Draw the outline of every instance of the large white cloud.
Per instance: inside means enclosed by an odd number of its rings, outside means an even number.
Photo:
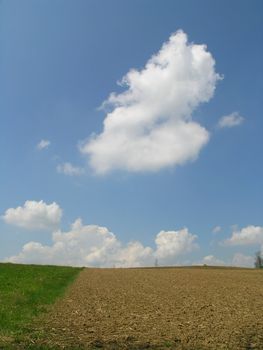
[[[37,230],[47,229],[51,229],[57,227],[61,220],[62,215],[62,211],[58,204],[54,202],[50,204],[47,204],[42,200],[38,202],[36,201],[26,201],[23,206],[20,206],[16,208],[10,208],[6,210],[2,218],[7,224],[9,224],[28,229]]]
[[[216,82],[221,78],[215,71],[215,62],[212,56],[207,50],[205,45],[197,45],[188,43],[186,33],[179,31],[170,37],[168,42],[164,43],[159,52],[150,59],[142,70],[130,70],[122,80],[122,84],[127,87],[126,91],[119,94],[112,93],[104,104],[112,106],[112,111],[108,113],[104,121],[104,128],[101,134],[93,136],[81,145],[80,150],[89,157],[91,167],[99,174],[103,174],[115,169],[121,169],[134,172],[145,171],[155,171],[165,167],[181,164],[196,159],[202,147],[208,142],[209,134],[207,130],[196,122],[192,121],[191,115],[200,103],[209,101],[214,93]]]
[[[156,249],[148,247],[137,241],[130,242],[126,245],[122,244],[113,233],[106,228],[94,225],[83,225],[81,220],[79,219],[72,224],[70,231],[66,232],[58,231],[54,232],[52,237],[53,243],[50,247],[37,242],[30,242],[25,244],[21,252],[17,255],[6,259],[9,261],[19,263],[30,263],[51,264],[81,266],[120,267],[153,266],[156,258],[158,258],[158,263],[161,265],[176,263],[179,257],[192,251],[197,246],[195,242],[198,236],[190,234],[186,228],[178,231],[162,231],[155,237]]]
[[[234,245],[232,246],[239,245],[252,245],[263,244],[263,227],[261,226],[257,226],[252,225],[245,227],[240,230],[235,229],[233,232],[231,237],[223,242],[224,245]]]

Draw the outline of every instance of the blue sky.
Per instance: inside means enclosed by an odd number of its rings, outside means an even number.
[[[263,246],[262,195],[263,162],[262,77],[262,14],[263,6],[261,1],[150,1],[146,0],[122,1],[72,1],[20,1],[0,1],[0,80],[1,104],[0,152],[2,160],[0,190],[0,260],[13,257],[13,261],[85,264],[104,266],[150,264],[156,257],[165,264],[192,263],[207,263],[251,265],[254,252]],[[143,154],[139,144],[145,141],[124,126],[131,103],[134,108],[140,107],[137,129],[145,115],[146,97],[149,92],[146,86],[136,101],[131,86],[139,87],[132,76],[129,86],[117,84],[131,69],[135,69],[144,82],[143,69],[152,56],[158,53],[164,43],[176,48],[179,44],[172,44],[171,37],[179,38],[179,33],[186,33],[189,42],[183,46],[183,54],[194,45],[208,45],[201,50],[210,53],[210,63],[215,60],[215,67],[200,68],[198,78],[191,79],[190,65],[184,63],[182,79],[187,79],[204,80],[206,90],[211,83],[215,90],[206,101],[200,86],[199,100],[186,117],[178,117],[184,93],[177,104],[172,101],[169,111],[158,102],[160,95],[151,95],[163,109],[160,113],[153,111],[178,139],[178,124],[172,120],[174,114],[190,128],[189,119],[194,122],[193,127],[203,141],[198,140],[191,151],[185,153],[194,138],[189,129],[189,140],[182,138],[183,160],[180,164],[172,150],[168,165],[145,165],[164,145],[152,137],[152,148],[159,150],[138,161]],[[58,243],[52,232],[60,230],[66,235],[74,232],[76,241],[88,246],[82,260],[76,262],[68,250],[71,245],[63,239],[65,258],[61,261],[53,246]],[[116,134],[110,129],[107,139],[103,135],[103,122],[112,111],[116,114],[125,92],[131,92],[132,102],[125,102]],[[126,159],[117,144],[117,152],[107,155],[119,135],[125,135],[125,145],[129,144]],[[164,82],[168,92],[178,85],[177,78],[168,70],[168,77]],[[114,91],[118,100],[105,109],[99,108]],[[110,251],[104,248],[107,235],[115,240]],[[158,81],[149,69],[147,75],[158,92]],[[160,155],[159,163],[170,151],[169,144]],[[79,217],[83,223],[73,228],[69,227]],[[42,139],[51,142],[45,147],[37,147]],[[91,257],[90,246],[97,249],[96,259]],[[172,64],[179,68],[178,58],[172,57]],[[100,227],[107,227],[108,231],[102,238]],[[154,132],[157,124],[150,124],[145,126]],[[49,260],[40,259],[44,251]],[[25,201],[32,201],[28,208],[24,207]],[[128,162],[134,156],[134,167]],[[36,220],[46,223],[42,228]],[[212,232],[216,226],[220,226],[217,233]],[[194,100],[190,95],[186,105]],[[27,243],[26,253],[20,253]],[[89,236],[97,237],[96,244]],[[88,238],[83,243],[81,234]],[[54,201],[58,207],[49,207]],[[38,242],[38,247],[28,242]],[[191,159],[196,149],[195,160]],[[164,85],[160,85],[160,94]]]

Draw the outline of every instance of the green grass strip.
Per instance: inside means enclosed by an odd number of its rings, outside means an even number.
[[[43,312],[47,311],[49,305],[53,303],[57,297],[62,296],[69,284],[72,283],[80,271],[80,268],[52,266],[24,265],[8,264],[0,264],[0,345],[11,337],[15,337],[23,333],[23,327],[30,323],[33,318]]]

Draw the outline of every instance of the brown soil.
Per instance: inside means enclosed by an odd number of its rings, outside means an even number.
[[[58,301],[40,328],[44,331],[44,335],[40,342],[46,346],[57,346],[61,348],[110,349],[225,349],[263,349],[263,271],[244,269],[189,268],[157,268],[153,269],[84,269],[70,289],[64,299]]]

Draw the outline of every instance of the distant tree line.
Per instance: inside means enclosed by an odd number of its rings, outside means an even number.
[[[255,258],[255,264],[254,262],[255,268],[263,268],[263,258],[260,251],[258,251],[257,253],[256,251]]]

